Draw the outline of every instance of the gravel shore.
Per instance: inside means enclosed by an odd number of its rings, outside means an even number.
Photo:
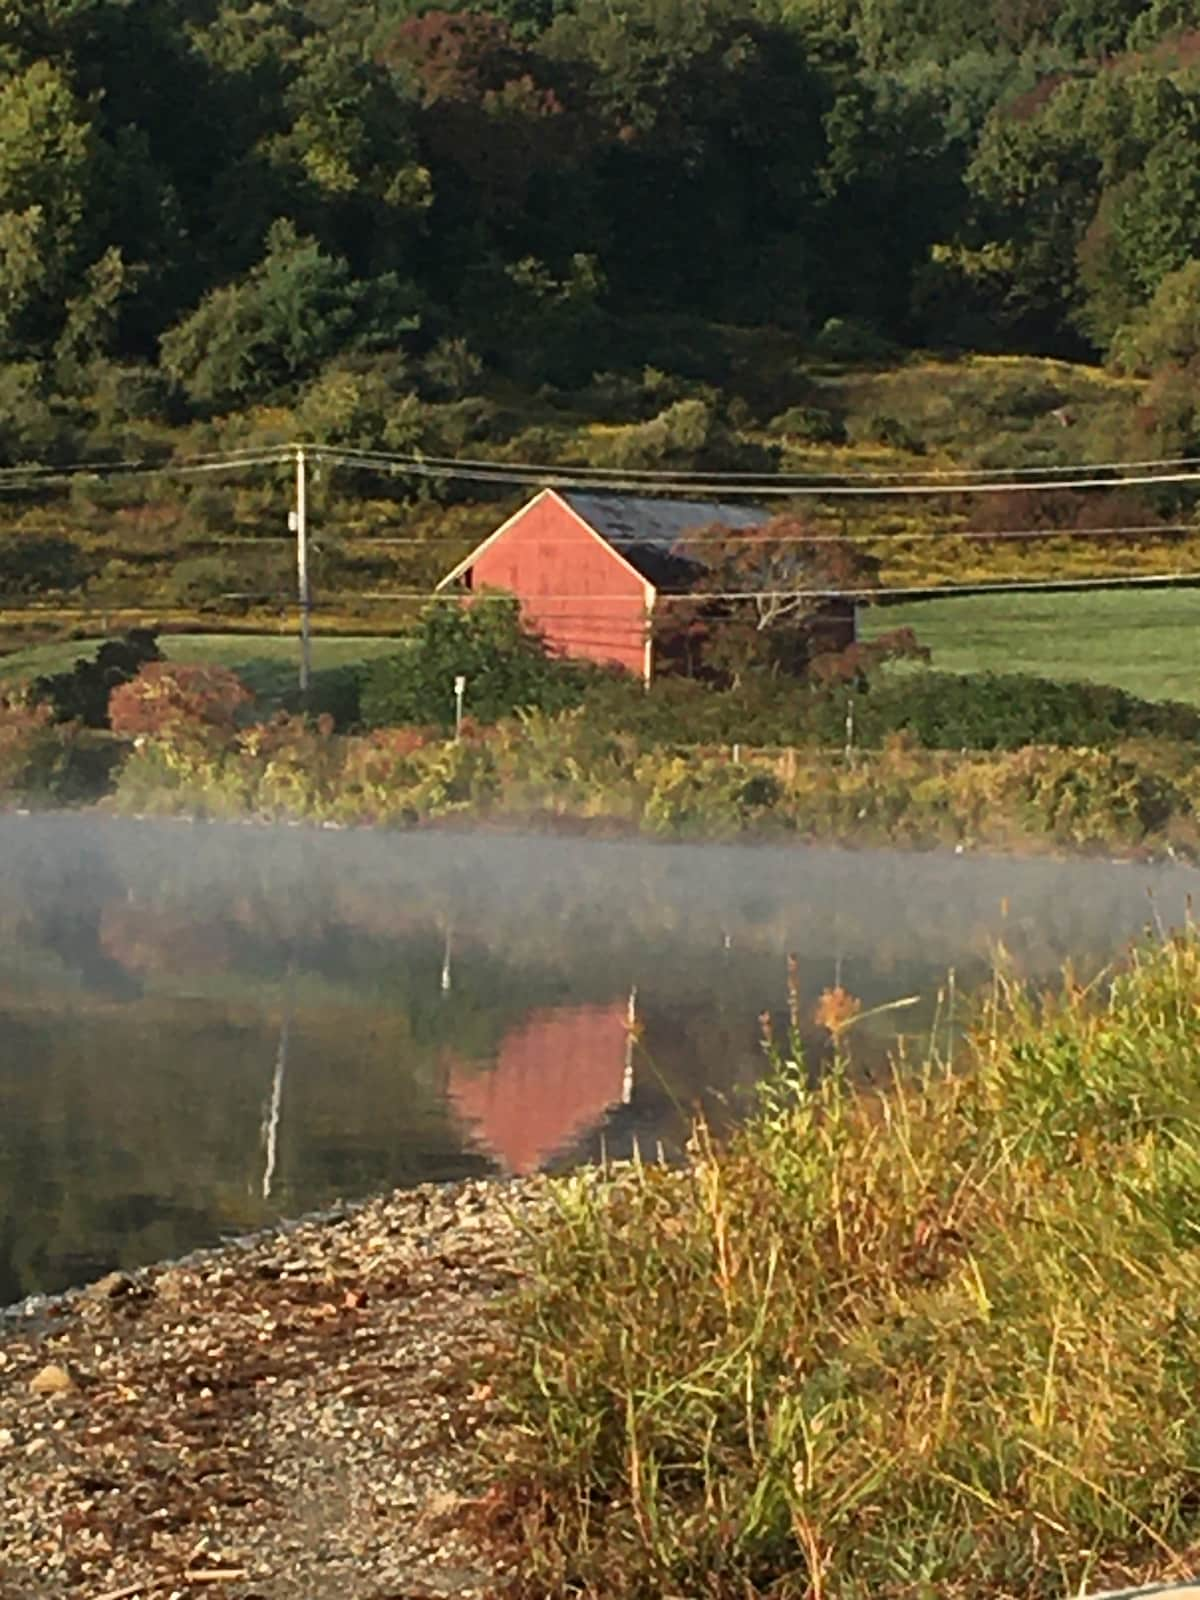
[[[488,1418],[487,1365],[496,1358],[494,1300],[518,1279],[521,1236],[547,1202],[546,1180],[425,1187],[368,1203],[339,1219],[307,1222],[166,1266],[110,1276],[27,1317],[0,1321],[0,1600],[169,1600],[428,1600],[436,1595],[476,1600],[500,1594],[510,1573],[472,1530],[480,1486],[470,1444]]]

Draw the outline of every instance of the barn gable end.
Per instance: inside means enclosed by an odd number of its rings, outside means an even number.
[[[560,495],[547,489],[514,515],[441,581],[439,590],[466,576],[473,590],[500,589],[517,595],[524,618],[543,634],[551,648],[564,655],[616,666],[648,679],[651,670],[650,621],[656,594],[655,587]]]

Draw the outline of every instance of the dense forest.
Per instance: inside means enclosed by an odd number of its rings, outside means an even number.
[[[847,446],[909,456],[941,448],[970,461],[1187,453],[1200,447],[1195,397],[1200,359],[1200,2],[1180,0],[508,0],[451,9],[393,0],[15,0],[0,7],[0,464],[163,458],[300,437],[365,447],[636,467],[768,468]],[[29,539],[0,561],[3,595],[81,590],[98,600],[143,589],[153,545],[278,527],[278,488],[177,490],[153,481],[121,501],[81,486],[69,499],[10,495],[5,513]],[[389,484],[347,530],[469,536],[495,516],[454,491]],[[923,362],[1003,357],[946,400],[957,426],[970,410],[978,440],[912,420],[894,392],[920,351]],[[199,547],[159,595],[190,606],[230,587],[229,575]],[[387,564],[327,550],[326,589],[377,581]],[[81,556],[46,537],[64,525],[93,539]],[[408,561],[411,579],[422,584],[445,565]],[[275,582],[250,562],[241,586]]]

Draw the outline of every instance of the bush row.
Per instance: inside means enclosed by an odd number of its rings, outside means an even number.
[[[396,729],[349,736],[336,734],[327,718],[314,722],[281,714],[270,722],[239,726],[234,718],[180,721],[123,740],[53,724],[39,712],[13,706],[0,716],[0,799],[9,803],[67,803],[107,796],[105,803],[121,811],[408,826],[450,818],[619,827],[660,836],[727,837],[749,834],[885,844],[1133,850],[1148,848],[1195,856],[1200,835],[1200,772],[1187,747],[1144,740],[1109,749],[1064,750],[1044,747],[968,754],[923,751],[902,739],[851,757],[795,749],[776,754],[746,752],[735,762],[728,747],[644,749],[634,737],[596,731],[582,709],[557,715],[532,713],[485,730],[469,723],[457,743],[437,730]],[[180,697],[159,693],[147,703],[126,707],[128,729],[150,727],[154,707],[177,705]]]
[[[877,748],[898,732],[929,749],[1015,750],[1030,744],[1103,748],[1131,738],[1200,739],[1200,710],[1188,705],[1145,701],[1109,685],[1064,683],[1023,675],[968,675],[906,670],[858,684],[808,689],[783,679],[763,679],[743,689],[722,691],[685,679],[662,679],[648,695],[629,681],[600,679],[589,685],[583,699],[589,719],[601,730],[633,734],[647,747],[665,742],[842,746]]]

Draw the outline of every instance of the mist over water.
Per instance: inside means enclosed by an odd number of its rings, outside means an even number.
[[[493,1170],[523,1171],[677,1142],[693,1106],[736,1107],[762,1069],[758,1015],[786,1009],[785,956],[798,956],[805,1014],[837,982],[870,1006],[917,994],[920,1005],[869,1023],[855,1048],[882,1059],[891,1033],[928,1031],[950,968],[960,994],[983,981],[1000,938],[1021,974],[1046,979],[1069,957],[1084,974],[1097,970],[1152,924],[1179,925],[1198,875],[1190,869],[790,848],[661,845],[466,834],[380,834],[105,821],[78,817],[0,817],[0,1304],[215,1241],[226,1234],[386,1187]]]

